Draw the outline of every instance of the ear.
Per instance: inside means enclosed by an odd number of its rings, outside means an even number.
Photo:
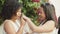
[[[17,15],[19,15],[18,11],[16,14]]]

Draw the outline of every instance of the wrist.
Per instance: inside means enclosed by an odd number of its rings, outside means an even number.
[[[23,26],[22,23],[20,27],[24,27],[24,24]]]

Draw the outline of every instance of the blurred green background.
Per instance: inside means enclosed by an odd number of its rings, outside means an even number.
[[[36,12],[36,8],[37,10],[43,2],[44,3],[48,2],[48,0],[18,0],[20,1],[18,2],[23,4],[22,12],[28,17],[32,19],[30,20],[32,20],[34,24],[39,25],[39,23],[37,23],[38,14],[37,16]],[[0,0],[0,12],[1,14],[2,7],[4,3],[5,0]],[[0,26],[3,22],[3,21],[0,15]]]

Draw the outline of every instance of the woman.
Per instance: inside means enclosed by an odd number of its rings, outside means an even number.
[[[40,23],[42,23],[38,26],[34,25],[32,21],[27,17],[25,16],[23,17],[26,21],[30,27],[33,32],[38,32],[36,33],[35,34],[39,33],[42,34],[57,34],[55,30],[56,29],[55,25],[56,21],[55,19],[55,15],[54,14],[56,13],[51,13],[55,11],[54,9],[53,11],[52,5],[51,5],[48,3],[44,4],[42,4],[40,8],[40,13],[38,14],[40,17]],[[54,15],[54,16],[53,17],[53,15]]]
[[[23,34],[23,29],[25,25],[25,22],[23,18],[22,19],[21,8],[22,7],[21,4],[19,4],[17,0],[5,0],[5,3],[4,3],[1,15],[4,20],[3,25],[4,23],[4,34]]]

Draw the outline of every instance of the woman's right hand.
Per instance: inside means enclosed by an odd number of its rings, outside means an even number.
[[[26,23],[24,19],[23,18],[22,16],[21,19],[21,26],[24,26]]]

